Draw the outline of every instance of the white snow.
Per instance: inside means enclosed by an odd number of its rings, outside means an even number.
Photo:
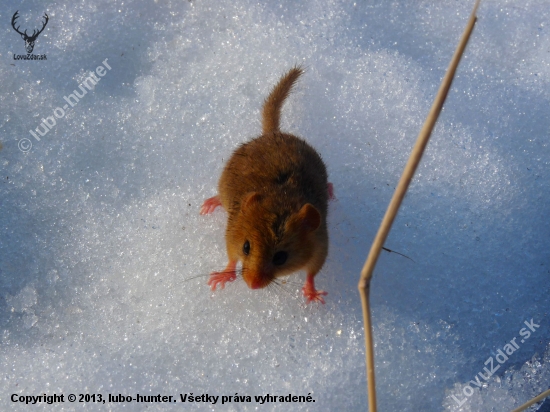
[[[363,329],[356,283],[371,242],[471,10],[474,1],[342,1],[164,0],[47,2],[7,0],[0,5],[0,143],[0,410],[150,410],[262,410],[359,411],[367,408]],[[376,351],[378,402],[380,411],[509,411],[550,387],[550,224],[547,215],[550,205],[550,3],[546,0],[483,0],[478,21],[426,153],[385,246],[414,260],[384,252],[377,266],[371,292]],[[261,103],[280,76],[296,63],[307,69],[284,107],[282,129],[306,138],[324,157],[337,198],[329,207],[330,253],[315,285],[329,292],[326,305],[305,304],[300,291],[304,273],[289,276],[286,287],[252,291],[240,280],[212,293],[206,283],[208,273],[225,267],[225,211],[199,217],[201,201],[213,195],[224,163],[237,145],[259,134]],[[105,75],[38,141],[31,134],[101,65]],[[178,403],[107,403],[101,406],[67,401],[68,394],[133,395],[177,396]],[[22,27],[38,27],[45,11],[50,21],[36,41],[34,54],[47,54],[47,61],[14,60],[14,54],[25,54],[24,42],[9,24],[17,9]],[[517,337],[518,349],[468,398],[462,390],[509,341]],[[316,403],[255,403],[254,395],[311,395]],[[65,395],[65,403],[28,405],[12,402],[11,397],[55,394]],[[216,405],[180,403],[179,394],[220,396]],[[531,320],[540,326],[520,344],[520,330]],[[221,396],[251,395],[253,401],[221,403]],[[549,399],[539,411],[550,411]],[[453,396],[466,401],[459,407]]]

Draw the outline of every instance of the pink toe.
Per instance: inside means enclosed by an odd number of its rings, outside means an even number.
[[[333,184],[329,182],[327,185],[327,187],[330,201],[335,199],[334,192]]]

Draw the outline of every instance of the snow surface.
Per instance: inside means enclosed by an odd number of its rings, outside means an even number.
[[[83,0],[73,2],[5,0],[0,4],[0,171],[0,410],[64,410],[265,410],[367,410],[362,321],[356,283],[371,242],[468,17],[473,1],[369,1],[137,0],[133,1]],[[377,266],[371,292],[376,351],[378,399],[380,411],[502,411],[516,407],[550,386],[550,222],[547,216],[550,204],[550,2],[532,0],[482,1],[478,22],[423,160],[385,246],[415,260],[384,252]],[[305,274],[290,276],[286,287],[252,291],[240,280],[213,294],[205,283],[209,272],[225,267],[224,211],[199,217],[201,201],[214,195],[223,164],[235,147],[260,133],[260,104],[280,76],[297,62],[308,68],[283,110],[283,129],[306,138],[324,157],[338,199],[330,204],[330,254],[315,283],[329,292],[326,305],[305,305],[299,289]],[[27,405],[11,402],[11,396],[48,394],[157,395],[312,395],[316,403],[227,403],[223,405],[138,403]],[[100,65],[106,70],[100,81],[39,141],[30,135]],[[48,55],[45,61],[14,60],[14,54],[24,54],[24,42],[8,23],[17,9],[23,27],[39,26],[45,11],[50,23],[36,41],[34,53]],[[471,382],[514,337],[519,347],[479,389]],[[530,320],[540,326],[521,344],[520,331]],[[22,143],[33,143],[27,154],[18,149]],[[468,383],[474,389],[468,398],[462,390]],[[549,399],[540,410],[550,411]]]

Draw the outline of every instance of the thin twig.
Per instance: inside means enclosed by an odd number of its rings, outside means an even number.
[[[520,412],[524,410],[538,402],[542,401],[546,397],[550,396],[550,389],[547,390],[536,397],[532,399],[518,408],[515,409],[511,412]]]
[[[370,412],[376,412],[376,398],[374,364],[374,355],[370,309],[369,301],[370,283],[375,265],[412,178],[421,158],[451,85],[454,75],[476,21],[476,14],[480,0],[477,0],[461,39],[453,56],[426,120],[420,132],[396,189],[371,247],[368,257],[362,270],[358,288],[361,295],[364,323],[366,354],[367,383],[369,407]]]

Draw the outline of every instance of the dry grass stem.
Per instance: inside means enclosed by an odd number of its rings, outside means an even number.
[[[441,110],[460,60],[470,36],[476,21],[476,14],[480,0],[477,0],[475,4],[469,20],[464,32],[450,63],[426,120],[420,132],[396,189],[374,240],[362,271],[358,287],[361,297],[364,323],[366,354],[367,382],[369,408],[370,412],[376,412],[376,401],[373,342],[369,299],[370,283],[375,265],[412,178],[418,165]]]

